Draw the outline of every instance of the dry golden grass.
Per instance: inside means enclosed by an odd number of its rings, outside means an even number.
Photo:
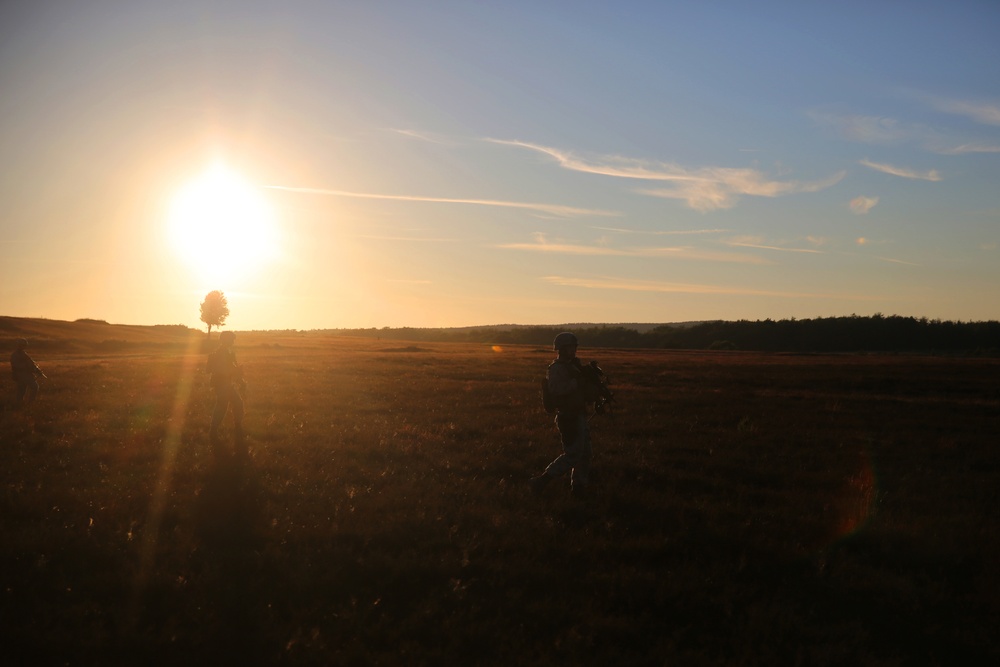
[[[0,415],[2,625],[8,647],[26,652],[36,664],[240,663],[245,664],[983,664],[999,658],[996,562],[998,558],[996,434],[1000,417],[996,361],[892,356],[806,356],[581,349],[609,372],[621,402],[614,419],[594,418],[594,493],[582,502],[554,483],[541,498],[528,494],[525,482],[557,454],[557,435],[537,396],[537,379],[553,354],[546,349],[355,340],[308,334],[239,334],[237,350],[249,381],[246,423],[254,456],[246,465],[213,465],[206,437],[210,401],[199,338],[131,343],[116,351],[82,353],[95,339],[73,332],[71,347],[50,331],[50,344],[35,358],[51,377],[30,412]]]

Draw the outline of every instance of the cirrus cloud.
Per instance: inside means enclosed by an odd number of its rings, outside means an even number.
[[[857,215],[866,215],[873,207],[877,205],[879,201],[879,197],[873,197],[859,196],[850,201],[849,206],[852,212]]]
[[[875,300],[879,298],[874,295],[839,293],[806,292],[757,289],[741,286],[663,282],[643,280],[634,280],[612,277],[578,278],[552,275],[541,277],[544,281],[557,286],[599,290],[615,290],[641,292],[722,295],[757,296],[801,299],[799,298],[846,300]]]
[[[932,101],[939,110],[949,113],[964,116],[982,124],[995,125],[1000,125],[1000,104],[989,102],[939,98]]]
[[[904,178],[937,182],[942,180],[942,178],[937,170],[930,170],[925,172],[921,172],[907,168],[881,163],[876,163],[866,159],[861,159],[859,164],[884,173]]]
[[[681,200],[690,208],[703,212],[733,208],[741,196],[774,197],[803,192],[815,192],[831,186],[840,181],[847,172],[841,171],[824,180],[809,182],[774,180],[758,169],[717,167],[688,168],[677,164],[614,156],[604,156],[594,159],[584,159],[568,151],[522,141],[486,139],[493,143],[528,149],[551,157],[563,168],[584,173],[628,179],[652,181],[664,183],[662,187],[639,189],[638,193],[650,196]]]
[[[906,141],[923,134],[925,129],[911,124],[902,123],[896,119],[879,116],[856,114],[849,114],[819,111],[811,111],[806,114],[821,127],[830,128],[849,141],[877,144],[888,144]]]
[[[587,245],[557,242],[551,242],[542,234],[536,234],[534,243],[514,243],[498,244],[494,247],[502,249],[553,254],[583,256],[605,256],[662,259],[695,260],[734,263],[757,264],[770,264],[767,260],[753,255],[733,252],[721,252],[705,250],[688,246],[670,246],[617,248],[601,245]]]
[[[924,150],[941,155],[961,155],[973,153],[991,153],[1000,152],[1000,145],[990,139],[968,135],[960,130],[951,128],[904,121],[889,117],[814,110],[806,114],[821,127],[833,130],[839,136],[849,141],[877,145],[916,144]],[[929,102],[939,110],[967,116],[985,124],[1000,124],[1000,106],[972,103],[950,100],[933,99]]]
[[[589,209],[556,204],[479,199],[368,193],[321,188],[274,185],[265,185],[264,188],[294,193],[340,197],[407,202],[452,204],[521,209],[554,216],[568,218],[585,216],[616,217],[621,214],[612,210]]]

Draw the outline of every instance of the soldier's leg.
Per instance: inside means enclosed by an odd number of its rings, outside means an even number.
[[[243,428],[244,406],[243,400],[237,389],[233,387],[230,398],[230,403],[232,408],[234,419],[234,450],[236,454],[241,456],[247,454],[245,435]]]
[[[29,377],[27,381],[26,395],[25,399],[27,404],[31,404],[36,398],[39,387],[37,380],[33,377]]]
[[[583,490],[589,483],[592,452],[586,415],[582,415],[578,424],[576,441],[572,444],[575,453],[571,481],[572,486],[574,490]]]
[[[236,387],[233,387],[229,397],[229,402],[232,409],[234,420],[234,426],[238,432],[242,432],[242,426],[244,415],[244,403]]]
[[[575,415],[565,415],[559,414],[555,420],[560,434],[563,449],[563,453],[550,463],[543,474],[548,477],[560,476],[572,470],[576,463],[577,450],[574,444],[577,438],[578,422]]]
[[[216,402],[213,411],[209,434],[211,443],[214,451],[218,453],[221,445],[219,438],[219,429],[229,409],[229,403],[228,396],[223,388],[216,388]]]
[[[17,379],[15,389],[15,407],[21,407],[24,403],[24,399],[27,389],[27,385],[22,379]]]

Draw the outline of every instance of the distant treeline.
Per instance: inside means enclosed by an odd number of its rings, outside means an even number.
[[[955,352],[989,354],[1000,354],[1000,321],[959,322],[877,314],[872,316],[850,316],[811,319],[715,321],[682,325],[662,325],[642,332],[623,326],[606,325],[572,329],[584,347],[739,350],[805,352]],[[395,328],[338,330],[337,334],[397,340],[449,342],[476,342],[490,344],[528,344],[550,346],[554,336],[564,328],[549,326],[523,326],[512,328],[481,327],[468,329]]]

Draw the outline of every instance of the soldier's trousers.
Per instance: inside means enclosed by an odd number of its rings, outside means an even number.
[[[242,430],[242,424],[244,413],[244,404],[236,385],[216,386],[216,400],[211,423],[210,434],[215,437],[226,415],[231,408],[233,413],[235,429],[239,434]]]
[[[15,394],[15,402],[17,406],[27,405],[34,401],[40,386],[32,373],[19,373],[14,376],[16,385]]]
[[[561,439],[563,453],[549,464],[544,474],[548,476],[560,476],[571,471],[571,482],[574,487],[582,487],[587,485],[589,481],[589,473],[592,452],[586,413],[576,413],[574,414],[558,414],[555,420]]]

